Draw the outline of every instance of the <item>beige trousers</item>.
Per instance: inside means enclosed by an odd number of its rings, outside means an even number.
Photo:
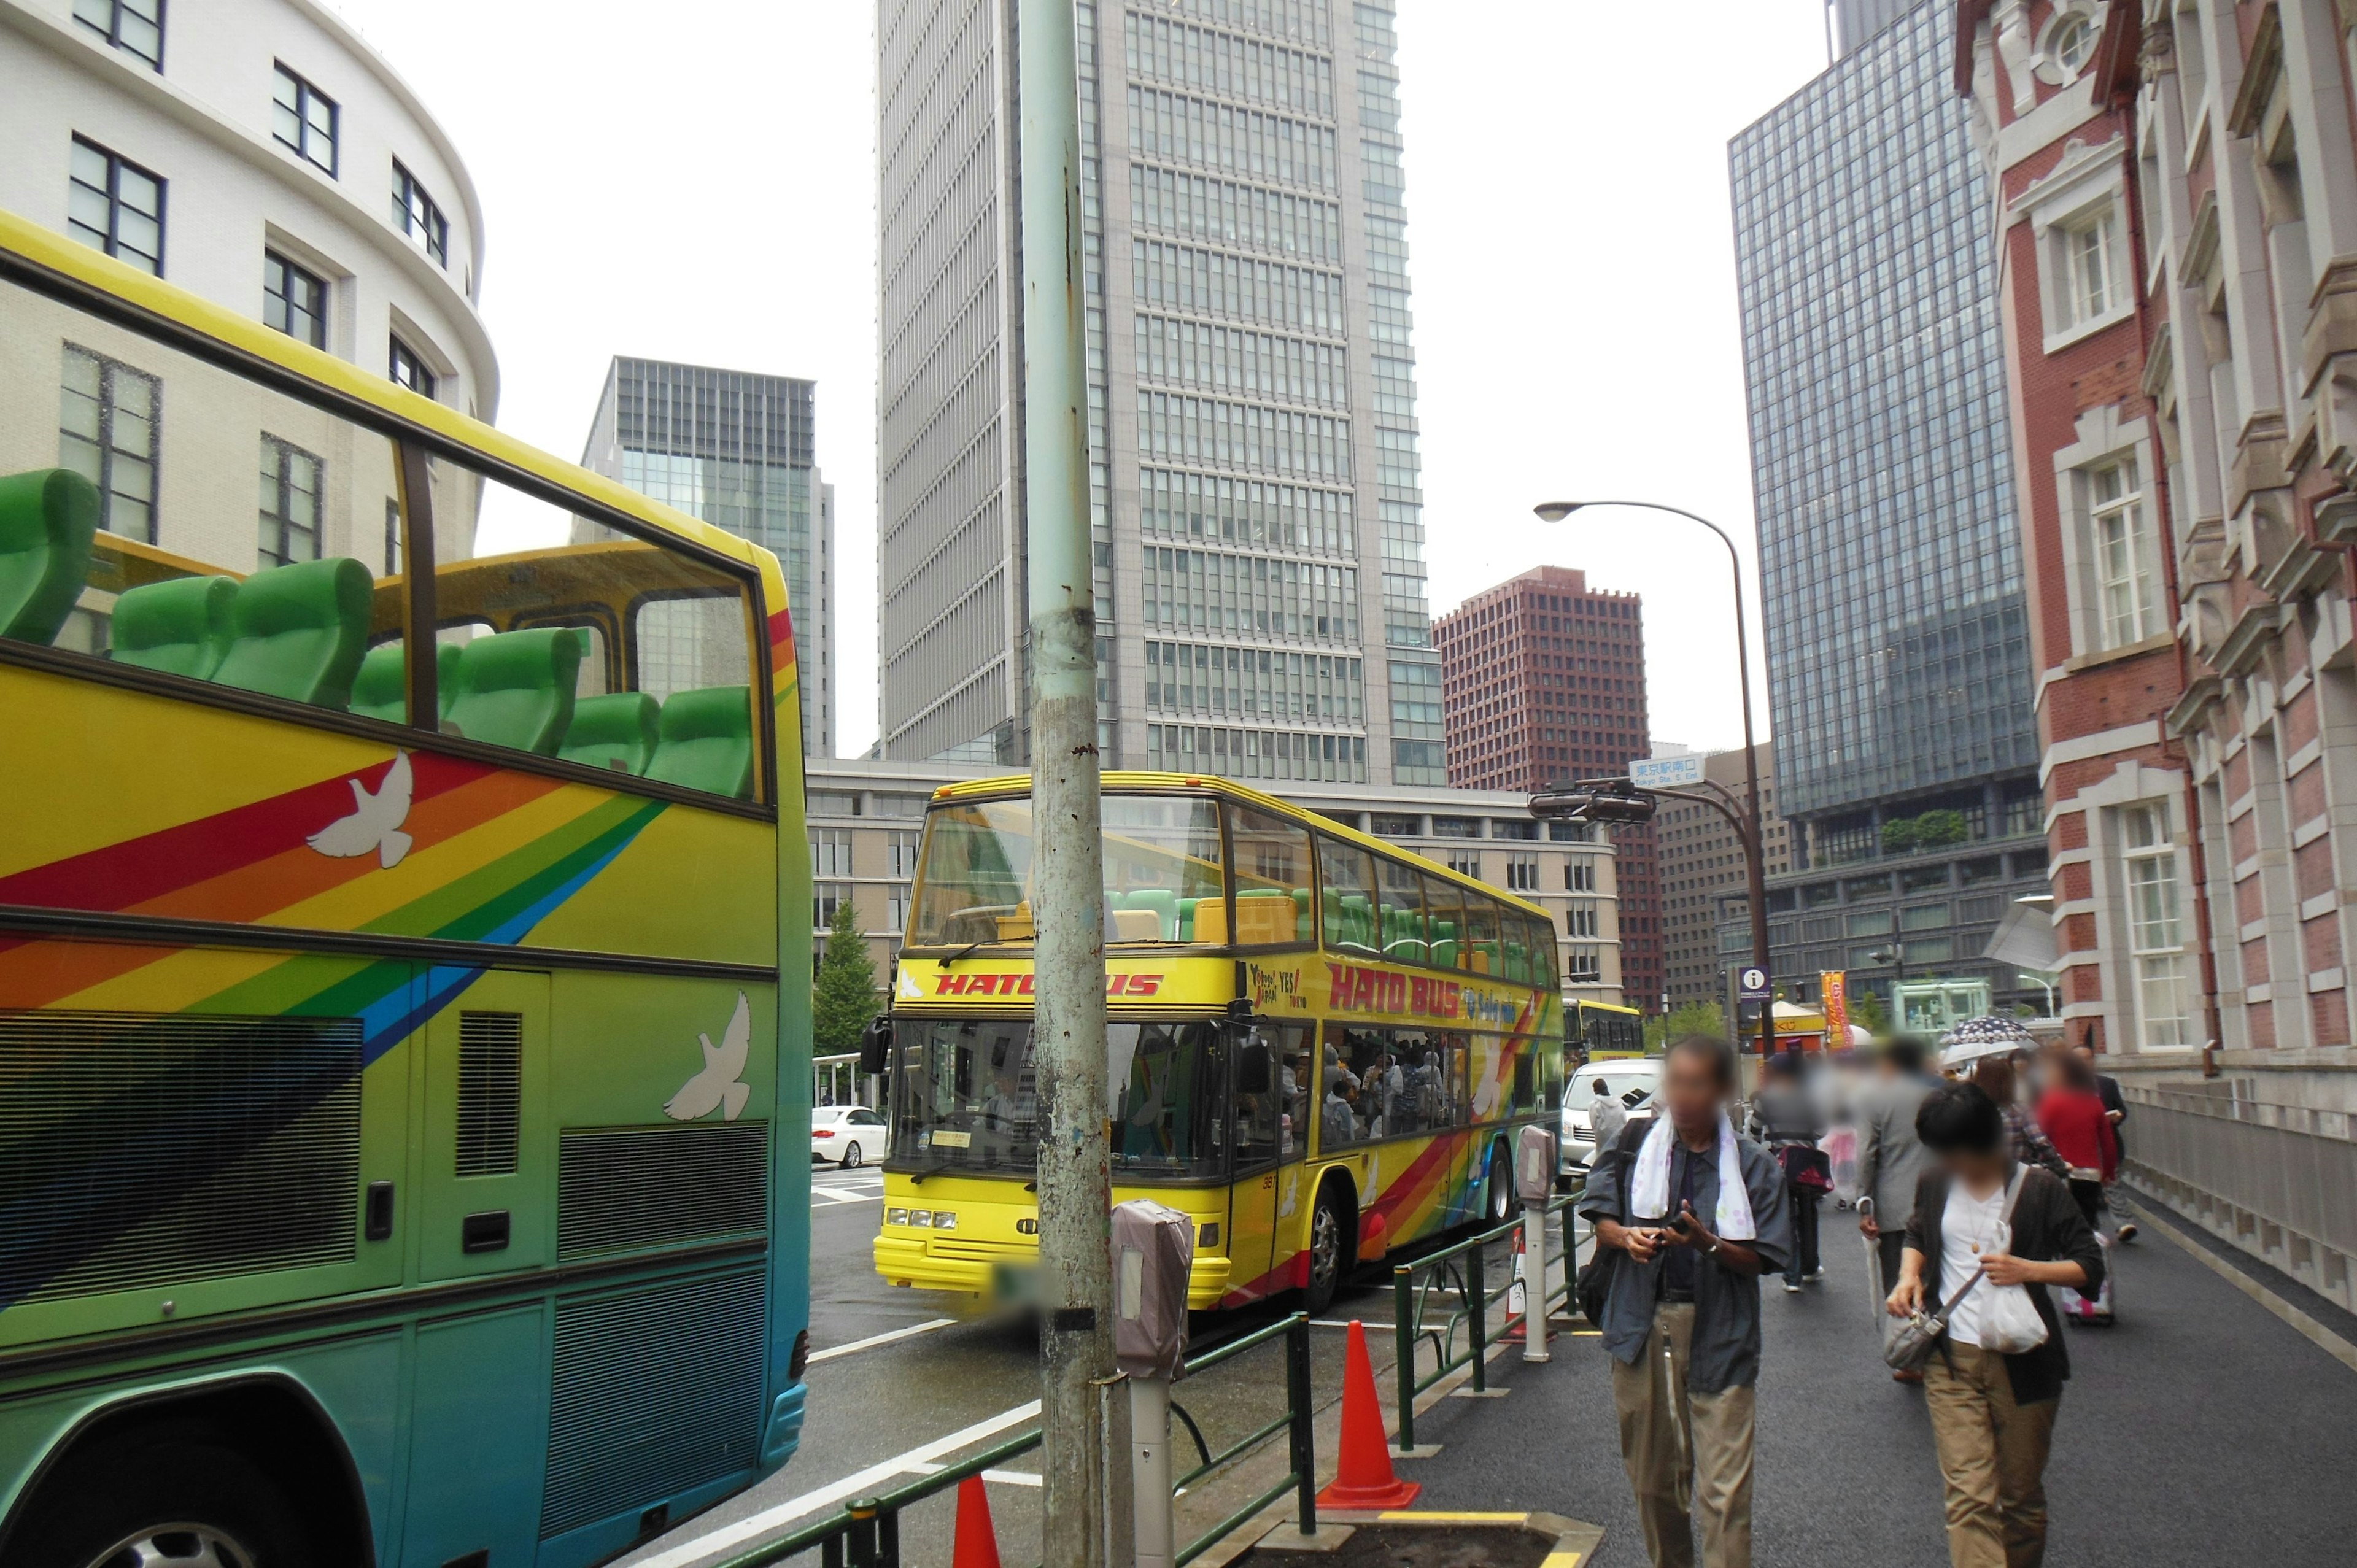
[[[1750,1568],[1755,1389],[1745,1384],[1712,1395],[1687,1391],[1695,1308],[1691,1304],[1659,1304],[1644,1354],[1634,1367],[1612,1360],[1613,1387],[1621,1444],[1652,1563],[1658,1568],[1690,1568],[1696,1562],[1690,1517],[1698,1504],[1703,1524],[1702,1557],[1706,1568]]]
[[[2043,1478],[2060,1400],[2016,1404],[2003,1356],[1967,1345],[1953,1344],[1932,1356],[1924,1369],[1926,1403],[1945,1486],[1946,1529],[1953,1568],[2040,1568],[2046,1553],[2047,1511]]]

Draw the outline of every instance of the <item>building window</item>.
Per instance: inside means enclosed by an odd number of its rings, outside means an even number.
[[[396,336],[390,338],[389,377],[394,383],[431,399],[436,395],[437,379],[421,355]]]
[[[2107,204],[2098,213],[2060,228],[2066,295],[2063,326],[2072,326],[2104,317],[2121,304],[2115,209]]]
[[[1596,889],[1596,862],[1593,856],[1577,855],[1571,857],[1565,869],[1565,884],[1566,891],[1591,892]]]
[[[1539,885],[1539,862],[1537,856],[1532,854],[1518,853],[1509,855],[1506,870],[1506,886],[1511,891],[1536,891]]]
[[[161,71],[164,0],[73,0],[73,15],[77,23],[103,38],[110,46],[141,60],[153,70]]]
[[[2125,809],[2120,813],[2125,872],[2141,1045],[2145,1049],[2190,1046],[2177,852],[2169,833],[2166,806],[2157,802]]]
[[[98,489],[101,503],[100,526],[112,532],[150,543],[156,542],[156,495],[159,451],[161,383],[157,378],[73,345],[66,346],[61,384],[59,464],[86,477]]]
[[[338,172],[338,104],[281,62],[274,67],[273,132],[275,140],[332,177]]]
[[[909,884],[893,884],[887,888],[887,929],[891,933],[897,935],[905,931],[912,897],[912,889]]]
[[[276,252],[265,250],[265,324],[316,348],[325,349],[327,285],[322,279]]]
[[[2100,38],[2100,28],[2086,10],[2075,8],[2062,9],[2049,27],[2042,51],[2046,79],[2057,85],[2074,80],[2088,62]]]
[[[70,236],[153,275],[162,276],[166,182],[159,177],[95,144],[76,135],[72,144],[67,229]]]
[[[888,834],[887,875],[896,877],[913,877],[920,837],[918,832],[894,831]]]
[[[1602,979],[1600,949],[1575,946],[1569,949],[1565,976],[1567,981],[1577,983],[1600,983]]]
[[[813,928],[823,932],[832,925],[837,908],[852,901],[853,892],[850,885],[843,883],[813,883]]]
[[[319,559],[323,465],[318,457],[265,433],[260,442],[259,563],[264,567]]]
[[[2094,471],[2089,480],[2100,582],[2104,645],[2109,649],[2125,646],[2164,633],[2157,542],[2138,483],[2137,467],[2131,457]]]
[[[447,266],[447,220],[443,212],[413,174],[396,159],[393,163],[393,207],[394,223],[403,232],[421,242],[428,256],[441,265]]]
[[[1575,938],[1594,938],[1599,935],[1598,906],[1592,902],[1582,901],[1572,904],[1566,913],[1566,935]]]
[[[853,842],[851,829],[812,828],[807,830],[811,851],[813,875],[819,877],[843,877],[852,875]]]
[[[1478,851],[1452,848],[1445,852],[1444,862],[1450,870],[1469,877],[1479,878],[1480,875],[1480,863]]]

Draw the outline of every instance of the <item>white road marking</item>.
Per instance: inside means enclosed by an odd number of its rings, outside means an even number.
[[[982,1478],[988,1483],[1014,1485],[1033,1487],[1043,1487],[1044,1477],[1038,1473],[993,1469],[982,1471]],[[939,1464],[909,1465],[909,1471],[920,1475],[937,1474],[949,1466]]]
[[[813,1353],[806,1359],[813,1364],[924,1334],[953,1325],[957,1319],[937,1319],[888,1332]]]
[[[1035,1399],[828,1485],[788,1499],[745,1519],[724,1524],[638,1563],[635,1568],[683,1568],[845,1500],[872,1491],[882,1482],[939,1460],[1038,1416],[1041,1406]]]

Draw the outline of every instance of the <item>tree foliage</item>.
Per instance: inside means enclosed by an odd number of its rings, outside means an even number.
[[[858,925],[852,899],[845,897],[837,903],[816,975],[813,1004],[813,1037],[818,1055],[850,1053],[858,1048],[864,1030],[880,1010],[875,965]]]
[[[1685,1003],[1666,1014],[1649,1020],[1645,1030],[1645,1042],[1649,1049],[1658,1049],[1669,1040],[1691,1034],[1706,1035],[1717,1038],[1725,1038],[1726,1027],[1724,1010],[1717,1002]]]
[[[1888,1036],[1889,1026],[1889,1013],[1878,993],[1870,989],[1857,988],[1848,993],[1847,1004],[1850,1023],[1866,1030],[1878,1039]]]

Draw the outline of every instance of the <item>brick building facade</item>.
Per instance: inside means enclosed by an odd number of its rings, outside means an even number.
[[[2012,378],[2016,467],[2031,579],[2054,918],[2069,1037],[2095,1040],[2131,1094],[2130,1175],[2147,1190],[2344,1305],[2352,1305],[2357,1094],[2345,985],[2357,891],[2357,641],[2351,633],[2357,467],[2357,5],[2348,0],[1959,0],[1955,70],[1995,184]]]
[[[1631,759],[1651,755],[1641,596],[1588,587],[1581,570],[1543,565],[1472,596],[1433,622],[1433,639],[1442,657],[1442,692],[1448,780],[1452,788],[1534,792],[1557,780],[1622,774]],[[1660,886],[1652,827],[1617,829],[1622,983],[1629,1004],[1649,1013],[1660,1010],[1665,982]]]

